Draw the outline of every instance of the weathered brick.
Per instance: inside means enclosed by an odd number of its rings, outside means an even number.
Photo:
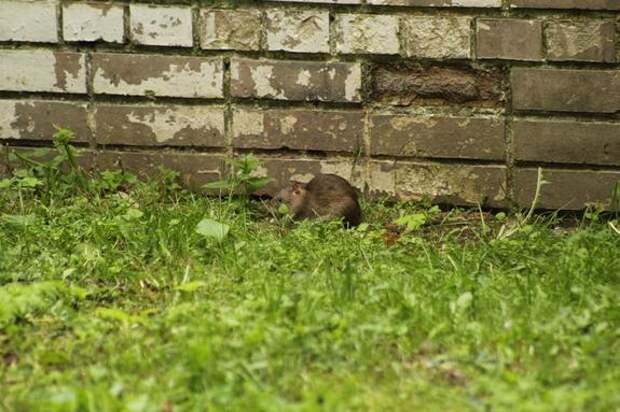
[[[584,208],[586,204],[597,203],[607,208],[611,207],[611,196],[613,188],[620,180],[620,172],[614,171],[562,170],[555,169],[543,169],[543,178],[547,183],[542,186],[540,199],[537,208],[546,209],[580,210]],[[522,207],[530,207],[535,195],[538,174],[536,169],[516,169],[514,173],[515,196],[518,204]]]
[[[364,125],[364,114],[359,111],[316,111],[294,110],[271,110],[238,108],[234,111],[233,122],[233,146],[241,148],[278,149],[283,148],[309,150],[354,152],[358,149],[361,141]]]
[[[402,34],[404,51],[406,55],[412,57],[435,58],[469,58],[471,53],[470,40],[470,33],[471,17],[442,17],[426,16],[424,17],[402,17]]]
[[[282,51],[313,53],[329,53],[329,13],[326,11],[310,10],[306,11],[290,10],[286,9],[279,10],[275,9],[266,11],[267,50],[275,51],[284,50]]]
[[[587,20],[554,20],[549,22],[546,28],[546,36],[548,55],[548,60],[559,61],[571,61],[614,62],[616,58],[615,53],[615,24],[613,20],[591,19]]]
[[[603,10],[620,10],[620,3],[616,0],[538,0],[511,0],[510,3],[511,7],[556,9],[580,9]]]
[[[480,7],[487,8],[501,7],[501,0],[368,0],[368,4],[373,5],[407,6],[443,7],[465,7],[478,8]]]
[[[331,173],[336,174],[348,180],[354,187],[363,188],[363,175],[360,167],[356,167],[352,159],[348,158],[340,158],[320,159],[298,157],[290,158],[260,157],[263,167],[255,173],[258,176],[270,176],[273,180],[267,186],[256,193],[261,194],[273,195],[292,180],[304,182],[308,182],[316,175],[322,173]]]
[[[192,30],[192,15],[190,7],[176,6],[154,6],[146,4],[130,4],[131,26],[131,32],[133,39],[136,43],[144,45],[167,46],[178,46],[191,47],[193,43]]]
[[[86,80],[85,57],[82,53],[62,52],[57,52],[45,50],[0,50],[0,90],[9,91],[49,92],[72,93],[86,93]]]
[[[453,65],[408,63],[410,64],[389,64],[378,66],[373,74],[372,97],[377,101],[401,106],[416,105],[443,105],[450,104],[483,107],[500,107],[504,101],[504,96],[502,91],[504,76],[499,70],[493,69],[472,68],[467,66]]]
[[[506,170],[505,166],[481,166],[409,162],[403,162],[397,161],[395,167],[395,173],[396,193],[399,198],[406,200],[420,200],[427,197],[434,202],[461,205],[503,206],[505,200]]]
[[[223,63],[222,58],[212,58],[177,56],[121,54],[97,53],[93,56],[94,90],[96,94],[125,95],[215,98],[223,98]]]
[[[99,170],[125,170],[142,177],[156,177],[161,175],[160,166],[179,172],[181,181],[184,187],[196,191],[205,191],[204,184],[221,179],[225,173],[226,169],[223,156],[211,154],[201,154],[170,152],[135,152],[107,151],[96,151],[95,164]]]
[[[382,155],[472,159],[503,160],[505,152],[504,135],[504,123],[502,118],[493,118],[417,115],[413,114],[401,115],[380,114],[371,116],[371,142],[370,151],[372,155]]]
[[[2,0],[0,3],[0,41],[20,41],[41,42],[58,43],[57,28],[57,18],[55,2],[49,1],[26,2],[22,1]]]
[[[529,60],[535,61],[543,59],[543,47],[542,24],[541,20],[511,19],[479,19],[477,22],[477,54],[479,58],[496,59]]]
[[[224,131],[224,111],[223,107],[201,106],[183,106],[107,105],[97,105],[95,113],[96,141],[101,144],[169,146],[185,146],[226,147],[226,142]]]
[[[361,0],[270,0],[268,1],[277,2],[285,2],[306,3],[315,3],[338,4],[361,4]]]
[[[201,10],[201,48],[206,49],[260,50],[261,14],[258,10],[208,10]]]
[[[399,20],[397,16],[383,15],[340,14],[336,16],[335,28],[336,26],[336,48],[338,53],[347,54],[351,54],[355,53],[360,54],[370,53],[375,54],[399,54],[399,47],[398,30]]]
[[[620,110],[620,70],[613,71],[536,69],[514,68],[511,74],[511,79],[513,99],[513,108],[517,110],[576,112],[613,113]]]
[[[88,142],[91,138],[91,132],[87,120],[87,107],[85,103],[38,100],[0,100],[0,139],[47,140],[51,140],[56,131],[55,126],[71,129],[76,135],[76,142]]]
[[[368,161],[368,173],[366,179],[366,188],[370,194],[379,194],[388,195],[393,197],[396,196],[396,185],[395,160],[380,160],[372,159]]]
[[[549,120],[516,119],[513,125],[513,138],[515,159],[522,161],[534,161],[556,163],[579,163],[597,165],[613,165],[620,166],[620,123],[613,123]]]
[[[238,58],[233,58],[231,62],[231,94],[236,97],[270,98],[280,100],[310,100],[348,102],[359,102],[361,98],[361,68],[359,63],[279,61],[269,60],[257,60]]]
[[[97,3],[68,3],[63,6],[63,36],[66,41],[80,41],[91,42],[100,40],[112,43],[123,43],[124,37],[124,11],[121,5]]]

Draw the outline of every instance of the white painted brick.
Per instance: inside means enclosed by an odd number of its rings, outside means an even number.
[[[398,27],[399,23],[398,16],[381,15],[344,14],[336,17],[336,37],[337,41],[336,46],[338,53],[349,54],[356,53],[391,54],[399,54]]]
[[[316,53],[329,53],[329,15],[327,11],[270,10],[266,12],[267,24],[267,49],[275,51],[280,50],[293,52]]]
[[[43,42],[58,43],[57,28],[57,22],[56,3],[53,1],[24,1],[0,0],[0,41],[8,41],[12,40],[17,41]]]
[[[47,50],[0,50],[0,90],[9,91],[54,92],[79,93],[86,93],[86,79],[85,56],[79,53],[61,52],[55,52]]]
[[[124,12],[122,6],[103,3],[70,3],[63,6],[63,36],[66,41],[88,41],[88,42],[101,40],[112,43],[123,43],[124,28],[123,17]]]
[[[145,4],[132,4],[130,7],[131,23],[131,31],[133,38],[136,43],[144,45],[167,46],[176,46],[191,47],[193,43],[192,28],[192,15],[190,7],[175,7],[153,6]]]

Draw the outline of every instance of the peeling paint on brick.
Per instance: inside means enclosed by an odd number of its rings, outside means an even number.
[[[368,189],[371,194],[386,194],[392,196],[396,196],[395,163],[393,160],[370,160],[368,167],[368,178],[367,183]]]
[[[95,93],[129,95],[144,95],[153,94],[157,96],[197,97],[213,98],[218,97],[223,97],[223,62],[221,58],[208,58],[177,56],[106,54],[94,54],[93,60],[94,80]]]
[[[572,61],[615,62],[615,25],[613,20],[592,19],[582,20],[554,20],[548,23],[546,35],[548,58],[555,61]]]
[[[131,16],[131,27],[134,41],[140,44],[149,45],[176,46],[191,47],[193,42],[192,33],[192,16],[190,7],[178,6],[156,6],[145,4],[130,4]]]
[[[79,81],[82,70],[84,70],[84,60],[83,55],[71,53],[54,53],[54,58],[55,60],[54,67],[56,78],[56,82],[55,87],[62,89],[66,89],[68,81]]]
[[[234,111],[233,132],[233,137],[238,138],[242,136],[249,135],[262,136],[265,130],[264,121],[264,111],[258,111],[237,109]]]
[[[95,112],[96,135],[98,143],[105,144],[150,145],[184,145],[214,147],[222,147],[226,145],[224,134],[224,111],[222,107],[212,106],[176,106],[98,105]]]
[[[418,200],[428,197],[433,201],[464,205],[472,205],[501,206],[505,198],[505,192],[506,170],[504,166],[483,166],[449,165],[429,163],[396,162],[396,179],[397,195],[403,199]]]
[[[308,150],[355,152],[360,145],[363,129],[363,114],[358,111],[321,111],[299,110],[274,110],[244,109],[238,108],[234,111],[233,122],[233,146],[243,148],[253,148],[276,149],[284,148]]]
[[[257,60],[238,58],[233,58],[231,62],[231,94],[236,97],[270,98],[280,100],[308,100],[356,102],[361,100],[361,68],[359,63],[306,62],[275,60]]]
[[[620,179],[620,171],[566,170],[543,169],[543,174],[546,184],[542,186],[539,207],[547,209],[579,210],[591,205],[595,204],[609,210],[611,205],[611,195],[614,187]],[[517,203],[522,207],[530,207],[536,189],[537,169],[525,169],[517,168],[515,172],[515,192]]]
[[[123,43],[124,32],[123,19],[124,11],[122,5],[93,3],[70,3],[63,6],[63,36],[66,41],[95,41],[102,40],[108,42],[119,43]]]
[[[82,53],[60,52],[55,52],[47,50],[0,50],[0,90],[14,91],[52,92],[77,93],[86,93],[86,81],[85,58]]]
[[[399,20],[397,16],[383,15],[341,14],[336,16],[336,48],[339,53],[348,54],[358,53],[361,54],[399,54],[399,49],[398,30]]]
[[[58,42],[57,29],[57,19],[55,2],[49,1],[41,1],[31,2],[7,0],[2,0],[0,3],[0,41],[7,41],[11,40],[18,41],[45,42],[54,43]]]
[[[325,53],[329,52],[329,17],[327,11],[311,11],[279,10],[275,9],[266,11],[267,29],[267,48],[270,50],[281,50],[293,52],[320,53]]]
[[[409,6],[447,7],[501,7],[501,0],[368,0],[368,4],[373,5]]]
[[[426,16],[424,17],[406,17],[402,18],[403,36],[404,43],[403,47],[407,56],[414,57],[437,58],[469,58],[471,53],[470,46],[470,27],[472,19],[469,17],[438,17]]]
[[[260,37],[261,13],[257,10],[201,10],[202,22],[202,36],[201,47],[204,49],[224,49],[247,50],[258,50],[260,47]]]
[[[286,99],[285,93],[281,90],[276,90],[271,84],[271,80],[273,77],[273,66],[267,65],[257,65],[259,66],[250,67],[250,74],[254,84],[255,92],[258,96],[270,96],[277,99]]]
[[[371,115],[371,138],[370,153],[375,155],[408,156],[446,158],[481,159],[502,161],[505,155],[504,128],[504,123],[503,119],[484,117],[464,117],[436,115],[432,116],[411,114],[407,115]]]
[[[91,137],[91,132],[87,124],[86,103],[61,102],[42,100],[0,100],[0,139],[52,140],[53,135],[56,131],[55,126],[68,128],[75,132],[77,142],[87,142]]]

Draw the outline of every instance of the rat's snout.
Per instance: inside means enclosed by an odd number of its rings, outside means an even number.
[[[279,193],[272,198],[272,202],[277,204],[282,203],[283,199],[283,198]]]
[[[284,190],[281,190],[272,197],[272,202],[279,204],[286,203],[289,199],[290,196],[288,191],[286,189],[282,189]]]

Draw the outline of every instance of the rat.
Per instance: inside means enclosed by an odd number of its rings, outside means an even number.
[[[274,201],[287,205],[295,218],[301,220],[314,218],[343,219],[344,224],[348,227],[353,227],[359,225],[362,219],[362,213],[359,205],[357,193],[347,180],[334,174],[319,174],[307,183],[303,183],[296,181],[291,181],[289,186],[285,187],[274,197]]]

